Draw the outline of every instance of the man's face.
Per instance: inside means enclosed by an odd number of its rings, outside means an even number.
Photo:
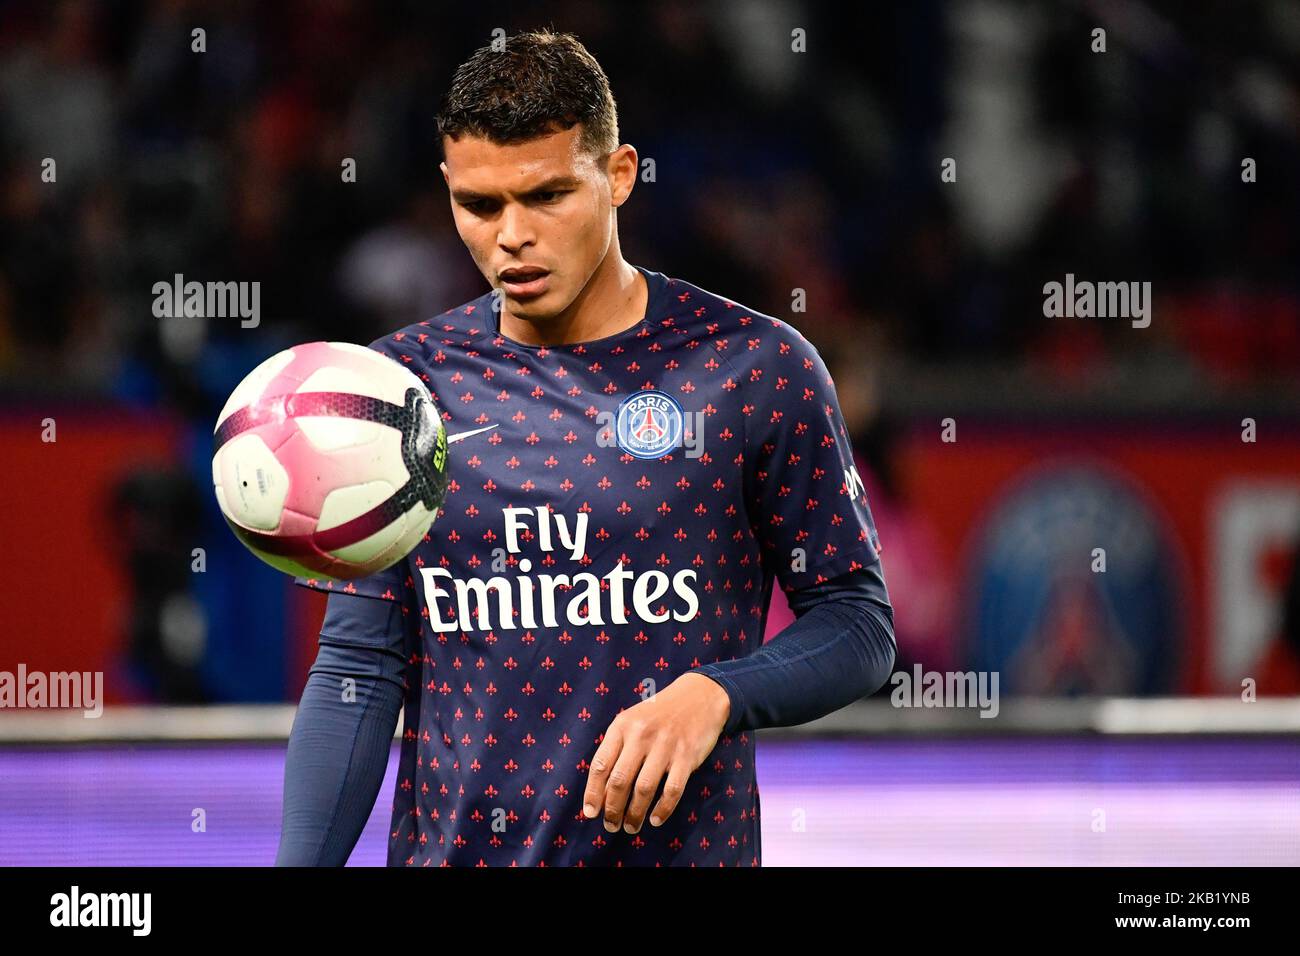
[[[513,316],[530,321],[547,321],[570,307],[609,250],[614,228],[613,210],[630,192],[636,166],[634,150],[625,145],[608,157],[596,157],[580,149],[581,123],[570,128],[515,145],[499,145],[485,139],[464,134],[456,141],[444,137],[445,157],[441,167],[450,192],[452,209],[458,233],[489,284],[505,293],[503,305]]]

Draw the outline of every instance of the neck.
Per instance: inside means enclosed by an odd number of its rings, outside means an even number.
[[[616,245],[612,245],[609,252],[569,307],[562,312],[542,319],[525,319],[515,316],[503,305],[500,322],[501,332],[510,338],[528,345],[549,346],[572,344],[605,338],[630,328],[643,319],[648,298],[648,286],[639,271],[623,259]]]

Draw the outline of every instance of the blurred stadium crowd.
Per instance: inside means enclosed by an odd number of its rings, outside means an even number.
[[[1044,366],[1085,387],[1130,361],[1205,383],[1220,375],[1253,382],[1286,377],[1300,366],[1297,291],[1300,143],[1300,15],[1288,0],[1233,5],[948,3],[920,2],[889,7],[782,2],[482,5],[408,3],[76,1],[9,3],[0,8],[0,160],[3,164],[0,359],[4,382],[120,394],[204,411],[205,344],[239,334],[226,328],[166,340],[147,307],[152,283],[178,272],[263,281],[263,310],[277,335],[364,339],[473,295],[480,283],[452,232],[430,122],[451,69],[493,30],[544,20],[576,31],[606,65],[619,100],[623,137],[656,163],[656,182],[624,211],[624,236],[634,260],[720,289],[772,314],[789,314],[793,288],[807,289],[809,307],[800,324],[828,350],[863,341],[916,360],[961,361],[983,356]],[[1161,310],[1151,336],[1123,336],[1118,323],[1041,321],[1042,283],[1067,273],[1153,281]],[[1240,180],[1240,159],[1252,156],[1268,189],[1249,189]],[[792,57],[787,23],[808,30],[808,53]],[[58,157],[56,188],[33,175],[45,155]],[[1107,53],[1088,52],[1092,25],[1109,28]],[[341,157],[358,160],[357,183],[340,184]],[[957,183],[940,183],[939,161],[957,157]],[[190,52],[191,27],[206,29],[206,53]]]
[[[1010,415],[1049,401],[1126,411],[1156,401],[1168,409],[1259,394],[1300,409],[1300,8],[1291,0],[1201,6],[1172,2],[1026,4],[1007,0],[842,5],[770,0],[460,4],[213,0],[16,1],[0,5],[0,397],[10,403],[91,398],[180,417],[193,439],[178,475],[142,472],[116,488],[118,510],[138,517],[131,553],[137,659],[152,673],[151,693],[176,698],[281,696],[285,674],[226,682],[157,656],[160,610],[188,573],[170,557],[217,519],[206,486],[208,432],[232,386],[263,357],[300,340],[366,341],[478,295],[483,284],[451,227],[432,119],[453,67],[492,33],[548,24],[577,33],[607,69],[620,109],[621,133],[656,169],[619,216],[627,258],[793,321],[830,361],[884,510],[897,495],[883,408],[901,419],[941,402],[955,410],[1004,393]],[[1153,326],[1136,335],[1123,320],[1043,319],[1043,285],[1064,276],[1154,283]],[[261,282],[262,325],[244,330],[237,321],[158,322],[151,310],[154,282],[186,279]],[[283,631],[279,579],[196,584],[208,634]],[[916,581],[936,632],[951,624],[951,585],[925,580],[927,528],[914,528]],[[807,53],[791,54],[791,28],[807,30]],[[57,158],[57,182],[41,182],[43,158]],[[1107,29],[1107,52],[1090,52],[1096,26]],[[1259,183],[1242,183],[1243,158],[1254,159]],[[956,182],[940,181],[943,158],[956,158]],[[356,159],[356,183],[341,181],[342,159]],[[807,313],[791,313],[793,290],[806,291]],[[206,52],[191,51],[193,28],[205,29]]]

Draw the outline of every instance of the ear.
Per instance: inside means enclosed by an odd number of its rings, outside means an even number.
[[[639,166],[638,155],[634,147],[629,144],[623,144],[610,154],[606,163],[606,174],[611,186],[611,203],[616,208],[622,205],[629,197],[635,185]]]
[[[449,184],[450,183],[447,163],[444,161],[439,164],[439,168],[443,176],[445,183]]]

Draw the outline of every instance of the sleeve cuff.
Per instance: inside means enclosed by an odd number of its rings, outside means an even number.
[[[728,695],[730,703],[728,719],[722,730],[722,735],[731,736],[741,731],[745,709],[745,703],[743,694],[739,687],[730,679],[714,663],[695,668],[695,672],[703,674],[722,686]]]

